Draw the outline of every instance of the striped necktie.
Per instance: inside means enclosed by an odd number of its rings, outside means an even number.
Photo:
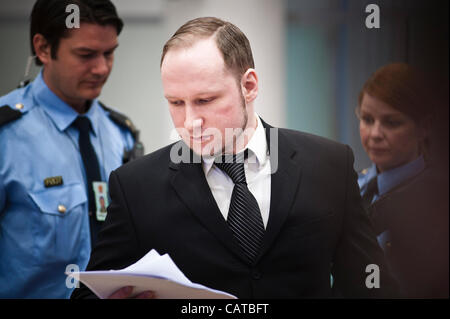
[[[260,210],[257,201],[248,188],[245,175],[244,162],[242,158],[237,160],[234,155],[231,161],[222,158],[221,163],[215,163],[217,167],[226,173],[232,180],[235,185],[233,189],[231,199],[227,220],[228,224],[244,253],[252,264],[258,255],[265,230]]]

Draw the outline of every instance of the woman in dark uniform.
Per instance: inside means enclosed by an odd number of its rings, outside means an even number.
[[[404,63],[393,63],[385,66],[376,71],[365,84],[360,94],[356,113],[360,121],[360,134],[362,144],[372,162],[371,167],[362,171],[359,176],[359,183],[363,200],[378,236],[378,241],[384,250],[393,272],[399,282],[404,297],[417,298],[449,298],[449,275],[448,192],[448,176],[442,176],[441,172],[433,167],[433,162],[429,155],[429,134],[432,121],[432,106],[423,80],[413,68]]]

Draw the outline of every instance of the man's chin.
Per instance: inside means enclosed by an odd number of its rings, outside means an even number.
[[[222,154],[222,148],[223,147],[219,146],[214,147],[211,143],[204,143],[206,144],[201,143],[197,143],[190,141],[188,144],[185,140],[185,142],[194,153],[199,156],[204,157],[214,157],[219,155]]]
[[[86,89],[81,92],[81,96],[85,99],[88,100],[92,100],[98,97],[101,93],[102,88],[101,87],[99,88]]]
[[[215,156],[214,152],[208,148],[202,147],[194,147],[190,146],[190,147],[195,154],[202,157],[210,157]]]

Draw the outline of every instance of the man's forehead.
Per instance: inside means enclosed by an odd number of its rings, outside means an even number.
[[[206,65],[219,67],[224,65],[224,62],[222,54],[219,50],[213,38],[203,38],[191,43],[180,44],[169,49],[166,54],[163,61],[162,66],[169,66],[178,63],[187,63],[191,64],[195,63],[197,66]]]
[[[117,31],[114,25],[109,24],[103,25],[95,23],[86,22],[82,22],[79,28],[74,28],[68,29],[64,34],[63,38],[68,39],[75,38],[94,39],[98,39],[100,40],[105,38],[105,36],[113,36],[117,37]]]
[[[108,48],[112,49],[118,45],[118,39],[115,27],[111,25],[103,25],[88,23],[82,23],[78,29],[75,28],[67,31],[67,32],[63,38],[61,38],[61,42],[67,42],[71,48],[75,49],[78,48],[103,49]]]

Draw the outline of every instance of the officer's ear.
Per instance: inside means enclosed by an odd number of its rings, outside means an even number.
[[[33,44],[36,56],[44,65],[48,63],[51,58],[51,46],[43,35],[39,33],[38,33],[33,36]]]

